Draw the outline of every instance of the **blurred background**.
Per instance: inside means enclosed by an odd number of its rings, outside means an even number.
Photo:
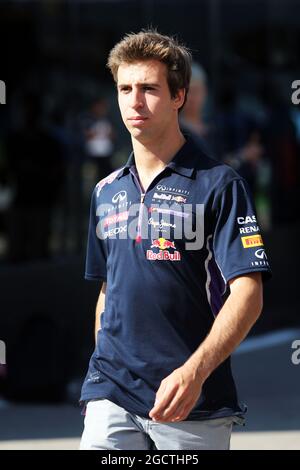
[[[293,341],[300,340],[299,284],[300,188],[300,106],[292,103],[292,82],[300,79],[300,2],[296,0],[23,0],[0,1],[0,79],[6,84],[6,104],[0,104],[0,340],[6,343],[6,364],[0,364],[0,448],[18,447],[17,443],[26,440],[36,449],[40,438],[50,439],[54,447],[75,448],[83,425],[78,402],[81,385],[93,347],[94,312],[100,285],[83,279],[90,196],[95,183],[128,160],[130,139],[121,121],[117,105],[115,86],[106,65],[109,50],[128,32],[136,32],[148,26],[155,26],[161,33],[175,35],[191,49],[194,58],[192,82],[188,101],[181,115],[181,129],[195,133],[204,143],[210,154],[231,165],[248,180],[254,194],[259,219],[273,272],[273,280],[266,285],[264,312],[245,343],[233,358],[237,381],[241,384],[242,397],[249,405],[248,427],[238,430],[234,443],[237,448],[259,448],[270,446],[300,448],[300,366],[291,361]],[[277,443],[272,433],[283,431]]]

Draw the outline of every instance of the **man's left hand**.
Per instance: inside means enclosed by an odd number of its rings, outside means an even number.
[[[195,405],[200,395],[203,383],[195,367],[189,364],[184,364],[183,366],[173,371],[170,375],[163,379],[157,392],[154,406],[148,415],[155,421],[166,422],[175,422],[184,420],[189,414],[192,409]]]

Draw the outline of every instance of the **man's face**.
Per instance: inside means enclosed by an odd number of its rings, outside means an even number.
[[[174,127],[174,133],[178,122],[178,109],[182,105],[184,98],[184,90],[180,90],[178,94],[175,98],[171,98],[170,92],[167,81],[167,70],[166,65],[156,60],[148,60],[131,63],[124,63],[119,66],[117,80],[119,106],[124,123],[133,138],[144,144],[150,143],[159,138],[169,134],[170,130]]]

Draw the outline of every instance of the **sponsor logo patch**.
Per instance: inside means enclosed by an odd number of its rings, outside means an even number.
[[[264,261],[252,261],[250,264],[251,267],[267,267],[268,269],[269,265],[268,261],[262,260]]]
[[[127,225],[124,226],[118,227],[116,227],[111,229],[103,233],[104,240],[105,239],[109,237],[115,237],[120,234],[128,232],[127,231]]]
[[[175,195],[175,196],[171,194],[165,194],[163,193],[159,194],[155,192],[153,199],[157,199],[169,201],[174,201],[178,203],[185,203],[187,199],[187,198],[180,195]]]
[[[243,234],[259,232],[259,227],[256,225],[251,225],[253,226],[243,227],[239,228],[240,233]]]
[[[261,236],[259,235],[253,235],[251,236],[241,237],[241,240],[244,248],[250,248],[258,246],[263,246],[263,241]]]
[[[179,252],[177,251],[173,252],[175,253],[171,253],[168,251],[164,251],[160,250],[159,253],[155,253],[151,250],[147,250],[146,256],[148,260],[153,260],[151,261],[158,260],[178,261],[182,260],[181,259],[181,256]]]
[[[111,216],[106,217],[104,220],[103,226],[106,227],[110,225],[115,224],[119,222],[124,221],[128,219],[129,211],[125,211]]]
[[[159,238],[154,240],[152,240],[152,243],[151,248],[155,248],[154,247],[158,248],[162,250],[169,248],[177,249],[176,248],[174,242],[166,239],[162,237]]]
[[[153,226],[155,229],[162,230],[166,227],[171,228],[176,228],[176,224],[172,224],[168,222],[167,222],[162,219],[159,221],[155,221],[152,217],[148,220],[148,224]]]
[[[267,257],[264,249],[259,249],[255,251],[255,256],[258,258],[264,260],[262,259],[267,259]]]
[[[175,251],[171,253],[167,250],[170,249],[176,250],[176,247],[174,242],[166,239],[162,237],[160,237],[160,238],[152,240],[152,244],[150,248],[158,248],[160,252],[156,253],[152,250],[147,250],[146,254],[146,258],[149,260],[160,260],[179,261],[181,258],[179,251]]]
[[[160,191],[164,192],[166,191],[170,193],[177,194],[179,193],[188,195],[189,193],[189,191],[177,188],[174,188],[174,187],[161,184],[160,184],[156,186],[157,190]]]
[[[120,191],[113,196],[112,201],[113,203],[122,202],[125,198],[126,200],[127,194],[128,193],[124,190],[121,190],[123,191]]]
[[[189,217],[190,214],[185,212],[178,211],[164,208],[160,208],[153,207],[149,208],[149,212],[154,212],[173,215],[180,217],[185,218]]]
[[[176,202],[180,203],[184,203],[186,202],[186,198],[181,196],[173,196],[172,199],[173,200]]]
[[[256,218],[253,214],[252,216],[240,217],[237,218],[237,220],[238,224],[242,224],[255,223],[257,222]]]

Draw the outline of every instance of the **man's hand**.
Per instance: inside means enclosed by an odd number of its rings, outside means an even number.
[[[156,400],[154,406],[148,415],[155,421],[166,422],[175,422],[183,420],[187,417],[199,398],[202,388],[203,382],[197,373],[197,368],[187,363],[175,370],[161,382],[160,386],[156,394]]]

